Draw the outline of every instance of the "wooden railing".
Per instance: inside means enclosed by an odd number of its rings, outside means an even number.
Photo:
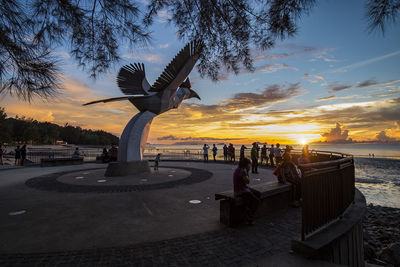
[[[328,161],[323,161],[300,165],[302,172],[302,181],[301,185],[302,195],[302,240],[306,239],[326,226],[340,218],[343,213],[350,204],[354,201],[355,187],[354,162],[351,155],[338,154],[334,155],[329,152],[329,159],[327,154],[324,156],[318,152],[319,159],[326,158]]]

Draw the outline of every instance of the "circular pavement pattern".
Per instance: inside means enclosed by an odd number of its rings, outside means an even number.
[[[58,181],[58,178],[64,175],[76,172],[76,170],[63,172],[54,173],[33,178],[26,181],[25,184],[29,187],[41,190],[62,192],[85,193],[89,193],[93,192],[100,193],[115,193],[122,192],[145,191],[164,189],[178,187],[176,186],[188,185],[202,182],[212,177],[212,173],[206,170],[188,167],[167,166],[170,168],[185,170],[190,172],[190,175],[182,179],[163,182],[159,183],[151,184],[120,185],[87,185],[69,184]],[[86,169],[85,171],[102,169],[100,168],[95,168],[93,169]]]

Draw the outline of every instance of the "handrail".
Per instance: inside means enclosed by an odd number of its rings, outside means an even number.
[[[299,164],[299,166],[301,169],[320,168],[333,166],[338,165],[349,162],[351,162],[354,160],[351,158],[343,158],[341,159],[329,161],[319,162],[303,164]]]
[[[354,201],[355,189],[354,161],[351,155],[346,154],[348,156],[340,159],[303,164],[299,166],[302,172],[301,188],[302,196],[302,240],[304,240],[336,220],[338,220],[351,203]]]

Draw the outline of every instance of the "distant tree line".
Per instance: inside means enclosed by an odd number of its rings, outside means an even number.
[[[62,126],[48,122],[40,122],[31,118],[21,117],[16,116],[16,118],[7,118],[4,108],[0,107],[0,143],[10,143],[47,144],[56,144],[56,141],[61,140],[70,144],[97,145],[109,145],[113,143],[119,144],[119,137],[101,130],[91,130],[83,129],[78,126],[73,126],[66,124]]]

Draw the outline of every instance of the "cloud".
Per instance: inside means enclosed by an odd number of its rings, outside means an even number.
[[[64,51],[56,51],[58,52],[53,52],[54,54],[64,59],[70,59],[71,57],[71,56],[68,52]]]
[[[290,66],[284,63],[279,63],[281,64],[269,64],[262,66],[256,67],[255,72],[259,72],[258,71],[265,73],[271,73],[284,69],[291,69],[295,71],[298,71],[298,69],[292,66]]]
[[[328,142],[334,142],[332,143],[341,142],[350,141],[352,140],[347,140],[348,136],[348,130],[343,130],[343,133],[342,130],[342,126],[338,123],[336,123],[336,127],[331,129],[329,132],[321,134],[325,139]]]
[[[324,60],[322,61],[329,62],[338,61],[327,54],[335,48],[318,48],[314,47],[297,45],[293,44],[283,45],[277,46],[271,51],[282,49],[287,50],[291,50],[291,52],[278,53],[272,54],[270,49],[267,55],[263,51],[257,50],[251,51],[254,56],[254,62],[266,60],[278,60],[297,57],[305,55],[313,57],[310,61],[315,61],[319,59]]]
[[[400,55],[400,50],[397,50],[397,51],[384,55],[372,58],[362,61],[339,68],[333,71],[336,72],[345,72],[349,69],[354,69],[362,67],[379,61],[392,57],[399,55]]]
[[[182,141],[211,141],[209,140],[218,141],[224,141],[235,140],[239,140],[243,138],[225,138],[207,137],[190,137],[192,136],[186,137],[176,137],[172,135],[170,135],[168,136],[158,137],[157,140],[161,141],[165,140]]]
[[[127,54],[123,55],[124,58],[137,60],[141,61],[145,61],[153,63],[162,63],[162,56],[161,54],[151,53],[146,53],[142,54]]]
[[[165,23],[169,21],[172,17],[173,16],[172,13],[165,9],[163,10],[161,10],[157,12],[158,20],[159,23]]]
[[[320,81],[323,81],[325,84],[325,77],[321,75],[313,75],[306,73],[302,76],[302,78],[306,78],[311,83],[316,83]]]
[[[161,44],[160,43],[159,48],[164,49],[169,47],[171,45],[168,43],[164,43],[166,44]]]
[[[395,141],[398,139],[387,136],[385,131],[382,131],[376,135],[376,140],[377,140],[381,142],[390,142]]]
[[[296,83],[294,84],[290,84],[285,88],[276,84],[275,85],[271,85],[264,89],[262,93],[259,94],[255,93],[239,93],[235,94],[232,98],[226,101],[222,102],[222,107],[227,108],[231,110],[245,109],[259,106],[271,103],[281,102],[289,99],[299,94],[300,88],[300,83]]]
[[[332,96],[324,97],[317,99],[316,100],[317,102],[321,101],[332,100],[330,99],[335,99],[335,97],[333,94]]]
[[[356,88],[363,88],[373,86],[384,86],[389,85],[400,82],[400,80],[393,80],[385,82],[378,82],[374,79],[369,79],[367,80],[362,82],[357,85]]]
[[[162,140],[180,140],[180,138],[178,138],[172,135],[170,135],[166,136],[159,137],[156,139],[161,141]]]
[[[330,88],[329,93],[332,93],[345,90],[352,88],[352,86],[350,85],[341,85],[333,84],[329,86],[328,87]]]
[[[378,84],[376,80],[374,79],[371,79],[364,81],[360,83],[355,87],[357,88],[363,88],[373,86]]]

